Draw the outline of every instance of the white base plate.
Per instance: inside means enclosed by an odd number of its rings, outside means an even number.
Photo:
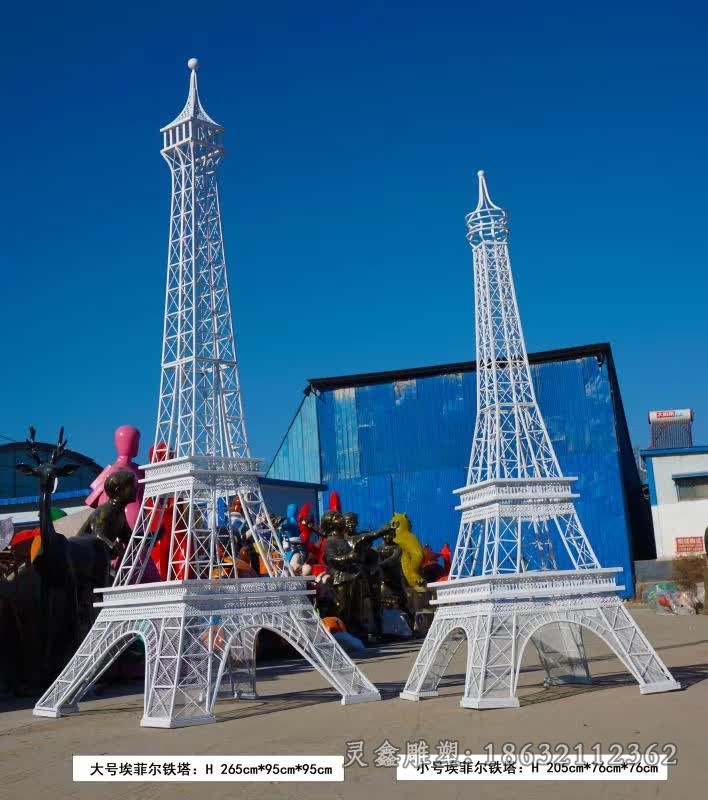
[[[354,695],[344,695],[341,699],[341,704],[346,705],[370,702],[380,700],[382,696],[377,692],[369,692],[369,693]]]
[[[421,699],[430,698],[439,696],[439,692],[436,690],[432,691],[422,691],[417,693],[405,691],[400,692],[399,697],[406,700],[413,701],[418,701]]]
[[[201,717],[178,719],[158,718],[142,717],[140,724],[143,727],[149,727],[170,729],[211,723],[215,722],[215,717],[211,715]]]
[[[57,718],[79,713],[80,710],[78,704],[71,704],[73,705],[63,706],[56,710],[52,709],[38,708],[33,709],[33,715],[35,716],[53,718]]]
[[[681,689],[681,684],[675,680],[659,682],[641,685],[640,690],[641,694],[646,694],[659,693],[678,690]]]
[[[460,706],[464,708],[481,709],[512,708],[517,708],[520,704],[518,698],[486,698],[480,699],[463,697],[460,702]]]

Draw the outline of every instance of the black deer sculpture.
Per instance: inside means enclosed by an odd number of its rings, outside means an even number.
[[[68,539],[55,530],[51,515],[52,495],[60,478],[72,475],[79,465],[69,463],[59,464],[68,443],[61,428],[58,441],[48,461],[42,460],[35,438],[37,430],[30,425],[30,436],[26,443],[34,461],[33,465],[21,463],[16,466],[18,472],[38,478],[40,489],[40,543],[32,550],[32,566],[40,577],[40,632],[42,644],[41,673],[45,684],[59,673],[79,644],[80,635],[85,633],[93,618],[93,589],[109,585],[111,578],[111,561],[130,534],[123,511],[126,505],[135,499],[136,485],[133,474],[120,472],[111,476],[111,501],[93,512],[77,536]]]

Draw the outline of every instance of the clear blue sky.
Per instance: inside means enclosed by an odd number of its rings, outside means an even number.
[[[22,438],[30,421],[50,440],[64,423],[72,446],[103,462],[113,457],[112,432],[118,424],[133,423],[143,430],[143,458],[153,435],[159,377],[169,201],[169,170],[160,156],[159,128],[180,112],[187,93],[187,57],[199,57],[201,94],[208,112],[227,128],[228,157],[222,168],[222,206],[246,406],[254,454],[271,458],[301,399],[306,378],[473,359],[472,254],[465,240],[464,214],[476,205],[476,169],[486,169],[493,198],[511,211],[512,259],[529,351],[610,340],[634,442],[648,444],[648,409],[692,406],[696,411],[696,439],[708,442],[706,301],[708,296],[707,19],[703,3],[556,3],[347,2],[173,3],[10,4],[4,12],[2,126],[5,147],[1,192],[2,246],[0,434]]]

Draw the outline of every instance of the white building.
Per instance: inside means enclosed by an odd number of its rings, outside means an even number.
[[[646,465],[657,557],[659,559],[669,559],[681,555],[697,555],[705,552],[704,536],[708,527],[708,447],[691,447],[655,448],[640,451]]]

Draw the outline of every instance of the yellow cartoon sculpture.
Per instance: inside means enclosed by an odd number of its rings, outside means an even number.
[[[401,562],[402,569],[407,583],[412,587],[421,587],[425,585],[422,569],[424,557],[424,550],[416,535],[411,531],[411,522],[407,515],[398,513],[393,516],[391,524],[397,526],[395,541],[401,548],[403,552]]]

